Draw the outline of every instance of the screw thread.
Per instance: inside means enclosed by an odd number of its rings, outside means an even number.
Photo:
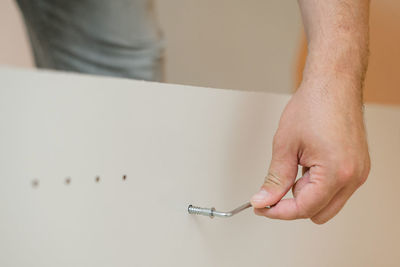
[[[190,205],[189,205],[188,209],[188,213],[191,214],[207,216],[211,218],[215,217],[214,216],[214,214],[213,214],[215,210],[214,208],[208,209],[210,208],[203,208]]]

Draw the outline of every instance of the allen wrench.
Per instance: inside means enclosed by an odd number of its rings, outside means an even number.
[[[231,217],[236,214],[252,206],[250,202],[248,202],[230,211],[226,212],[221,211],[217,211],[214,207],[210,208],[204,208],[198,207],[191,205],[188,206],[188,213],[190,214],[207,216],[211,218],[215,217],[222,217],[224,218]]]

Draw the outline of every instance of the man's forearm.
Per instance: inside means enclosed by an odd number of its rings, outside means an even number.
[[[350,84],[361,94],[362,86],[367,66],[368,58],[368,49],[369,29],[368,24],[369,4],[369,0],[298,0],[301,10],[308,42],[308,55],[306,65],[304,72],[303,83],[315,82],[315,80],[337,79],[342,82]]]
[[[308,40],[308,55],[302,83],[287,105],[281,117],[277,131],[274,135],[272,157],[268,173],[259,192],[253,196],[252,201],[256,214],[271,218],[292,220],[302,218],[309,218],[314,222],[320,224],[325,223],[336,215],[359,186],[364,183],[369,173],[370,163],[362,112],[362,83],[367,65],[368,49],[368,18],[369,0],[299,0]],[[303,175],[297,181],[298,165],[303,166]],[[282,199],[291,188],[294,198]]]

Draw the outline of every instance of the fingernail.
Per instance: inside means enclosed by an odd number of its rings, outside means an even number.
[[[265,201],[266,197],[268,196],[268,192],[266,190],[262,189],[252,197],[251,201],[254,202],[260,202]]]

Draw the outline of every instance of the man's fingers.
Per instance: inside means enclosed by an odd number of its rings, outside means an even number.
[[[281,200],[272,208],[274,209],[272,213],[270,211],[269,214],[270,218],[277,218],[287,220],[292,220],[297,218],[298,216],[297,206],[295,202],[295,198],[299,193],[309,182],[309,174],[307,171],[301,178],[297,180],[295,184],[293,185],[292,190],[294,198]],[[254,209],[256,214],[266,216],[265,212],[271,210],[263,208],[258,209]],[[280,208],[275,208],[278,207]]]
[[[297,161],[283,161],[279,162],[273,161],[272,160],[270,170],[265,178],[264,183],[261,188],[259,192],[252,197],[251,202],[254,208],[262,208],[273,205],[280,201],[285,194],[289,191],[293,184],[296,176],[297,170]]]
[[[302,189],[305,186],[310,182],[310,177],[309,172],[304,172],[304,166],[303,169],[303,176],[296,181],[292,188],[292,193],[295,198]]]
[[[269,171],[259,192],[252,197],[251,202],[254,208],[264,208],[275,204],[282,199],[283,196],[289,191],[293,184],[297,175],[298,165],[297,150],[295,145],[293,145],[288,141],[276,134],[274,138],[272,158],[270,165]]]
[[[290,220],[298,219],[299,218],[299,214],[295,199],[291,198],[292,199],[284,199],[278,202],[278,204],[271,208],[255,208],[254,210],[255,214],[273,219]]]
[[[340,190],[333,198],[327,206],[325,207],[319,212],[311,218],[312,221],[317,224],[322,224],[328,221],[336,215],[343,207],[347,201],[349,199],[356,189],[349,186]]]
[[[279,219],[290,220],[304,218],[311,218],[318,214],[324,207],[326,207],[340,189],[335,185],[324,182],[328,179],[318,179],[312,177],[308,178],[308,172],[300,179],[305,179],[300,181],[301,187],[297,192],[295,188],[295,197],[291,199],[285,199],[280,201],[273,207],[269,209],[267,208],[259,208],[254,210],[256,214],[275,219]],[[307,184],[303,182],[307,180]]]

